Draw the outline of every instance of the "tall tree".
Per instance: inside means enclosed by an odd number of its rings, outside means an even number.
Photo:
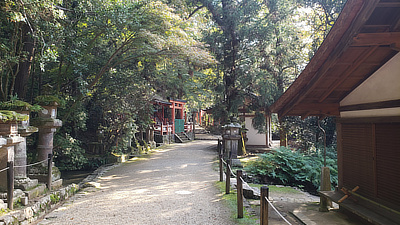
[[[195,0],[194,2],[197,7],[194,11],[203,7],[207,8],[211,15],[221,34],[213,36],[219,40],[214,42],[210,41],[209,43],[213,43],[214,52],[222,65],[221,72],[223,77],[224,95],[222,100],[224,106],[222,112],[226,113],[222,117],[229,116],[226,114],[237,113],[238,107],[238,102],[240,102],[240,88],[237,86],[239,61],[240,59],[238,55],[239,51],[241,38],[238,33],[251,21],[252,16],[257,14],[261,7],[261,3],[256,1],[241,1],[221,0],[217,1],[205,0]],[[219,33],[216,29],[214,33]]]
[[[312,30],[311,31],[312,42],[311,49],[309,56],[311,60],[311,58],[320,46],[334,24],[342,9],[344,5],[347,1],[343,0],[299,0],[305,8],[309,11],[308,16],[309,24]]]
[[[300,6],[296,0],[266,1],[249,0],[245,1],[219,1],[195,0],[196,7],[193,12],[202,7],[207,8],[214,22],[207,27],[205,40],[223,68],[218,69],[217,76],[221,76],[223,80],[222,84],[224,91],[223,98],[216,101],[225,102],[225,106],[218,108],[226,114],[219,116],[224,117],[231,113],[236,113],[239,105],[243,103],[243,95],[251,93],[258,97],[253,109],[258,110],[265,109],[278,98],[295,78],[306,58],[302,50],[305,44],[302,40],[299,23],[301,18],[296,10]],[[261,116],[266,114],[262,112]]]
[[[2,51],[0,60],[1,90],[1,100],[8,100],[10,95],[17,95],[21,98],[25,98],[27,85],[29,79],[32,72],[32,63],[34,59],[35,49],[36,42],[44,37],[43,31],[55,24],[56,19],[60,18],[55,11],[51,0],[38,1],[38,0],[27,1],[23,0],[19,1],[11,1],[7,0],[0,3],[0,25],[1,29],[0,38],[0,44]]]

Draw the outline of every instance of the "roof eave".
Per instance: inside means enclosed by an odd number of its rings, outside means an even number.
[[[291,109],[296,104],[304,98],[305,94],[309,90],[316,85],[317,81],[321,78],[321,71],[330,67],[325,63],[334,61],[328,59],[339,56],[353,41],[353,37],[358,33],[361,28],[363,23],[367,20],[373,9],[378,4],[378,0],[365,1],[363,0],[349,0],[344,7],[339,17],[326,38],[314,56],[306,67],[295,81],[287,90],[270,108],[271,112],[276,113],[281,117],[288,115]],[[329,112],[324,112],[323,104],[321,104],[319,110],[325,114],[338,115],[338,108],[333,113]],[[312,115],[314,113],[310,112],[306,114]]]

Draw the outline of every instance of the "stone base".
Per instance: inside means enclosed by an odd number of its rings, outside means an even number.
[[[44,184],[40,184],[38,185],[34,188],[28,191],[25,191],[25,195],[29,198],[27,199],[32,199],[41,195],[46,192],[46,185]]]
[[[15,179],[15,184],[14,182],[15,188],[16,188],[20,189],[24,191],[30,190],[38,185],[38,180],[36,179],[25,178],[21,179]]]
[[[149,146],[153,149],[157,147],[157,143],[154,141],[150,141],[149,144]]]
[[[5,209],[7,209],[8,206],[6,202],[5,204],[4,201],[0,199],[0,210]]]
[[[46,183],[47,181],[47,166],[45,165],[38,165],[36,166],[31,168],[28,175],[31,179],[36,179],[40,182],[42,183]],[[57,167],[56,167],[53,162],[52,171],[52,181],[55,182],[55,181],[60,179],[61,175],[61,173]]]
[[[32,177],[35,177],[33,178],[40,180],[38,181],[45,184],[42,185],[47,186],[46,181],[47,183],[47,175],[31,175],[33,176],[29,175]],[[53,178],[52,183],[52,190],[57,189],[61,187],[62,187],[62,181],[64,180],[60,179],[54,180]]]
[[[231,165],[237,167],[242,167],[242,165],[239,159],[231,159]]]
[[[60,200],[65,200],[72,196],[79,190],[79,186],[75,184],[72,184],[53,192],[47,194],[47,195],[40,198],[36,199],[34,203],[29,206],[19,209],[17,208],[11,212],[1,216],[0,219],[0,225],[7,224],[5,225],[12,224],[29,224],[37,222],[40,218],[45,216],[45,214],[56,208],[60,201],[55,202],[51,200],[51,195],[56,195],[60,197]],[[0,207],[2,205],[0,200]]]
[[[13,196],[13,202],[16,203],[21,199],[19,198],[21,198],[25,197],[25,193],[22,190],[18,189],[14,189]],[[3,202],[7,202],[7,194],[6,192],[4,193],[0,193],[0,198]]]
[[[62,184],[63,180],[62,179],[58,179],[58,180],[53,181],[51,187],[52,185],[52,190],[58,189],[58,188],[62,187]]]

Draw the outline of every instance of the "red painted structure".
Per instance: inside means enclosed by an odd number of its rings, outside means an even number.
[[[164,99],[159,96],[155,96],[152,102],[154,106],[154,112],[153,117],[155,124],[155,132],[156,132],[162,135],[173,134],[180,132],[186,132],[191,130],[191,126],[187,125],[186,121],[187,123],[185,108],[186,101],[178,99]]]

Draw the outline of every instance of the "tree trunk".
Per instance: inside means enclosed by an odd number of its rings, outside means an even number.
[[[280,146],[285,147],[289,146],[288,145],[287,138],[287,132],[283,124],[282,123],[283,122],[279,122],[281,123],[279,129],[280,137]]]
[[[237,111],[237,107],[234,105],[238,96],[237,91],[235,85],[237,77],[236,70],[236,66],[237,54],[239,45],[239,41],[236,34],[237,26],[239,22],[239,18],[234,15],[237,10],[235,4],[230,0],[221,0],[222,6],[221,10],[216,9],[216,8],[212,3],[212,1],[206,0],[201,0],[202,4],[206,7],[213,16],[213,18],[217,24],[221,27],[225,37],[224,50],[224,57],[223,61],[224,71],[225,101],[225,105],[226,113],[234,113]],[[223,115],[222,118],[226,117],[229,115]]]
[[[271,115],[269,111],[267,110],[265,110],[266,127],[266,145],[267,147],[271,147],[272,145],[272,139],[271,135],[272,137],[271,128]]]
[[[32,37],[31,30],[29,26],[30,25],[25,24],[22,29],[23,31],[23,51],[27,54],[26,59],[19,64],[19,70],[16,77],[14,89],[14,94],[17,94],[20,99],[24,99],[26,95],[27,88],[27,84],[30,76],[33,58],[34,58],[35,45],[35,41]]]

